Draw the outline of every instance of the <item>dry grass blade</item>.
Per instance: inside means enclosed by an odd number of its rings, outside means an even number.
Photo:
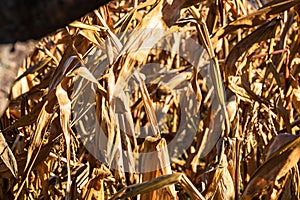
[[[60,112],[60,123],[64,134],[67,150],[66,148],[67,160],[67,172],[68,176],[66,192],[66,199],[69,199],[69,197],[71,190],[71,170],[70,166],[71,154],[71,131],[72,131],[70,127],[71,113],[71,100],[70,100],[67,92],[68,88],[68,86],[69,78],[66,78],[57,86],[56,91],[56,96],[58,101]]]
[[[29,74],[36,72],[46,66],[52,59],[53,58],[49,57],[39,62],[38,64],[31,67],[27,70],[20,76],[14,81],[16,82],[20,80],[24,77],[28,75]]]
[[[56,99],[53,93],[48,96],[48,99],[41,110],[37,119],[37,123],[38,125],[35,132],[31,137],[32,137],[30,146],[28,152],[26,167],[25,168],[26,170],[31,168],[30,166],[30,162],[34,162],[34,160],[32,157],[34,151],[41,146],[43,135],[46,131],[49,125],[54,114],[55,109],[54,106],[56,103]]]
[[[174,174],[164,175],[149,181],[139,184],[129,186],[125,188],[124,188],[112,197],[111,200],[118,199],[124,199],[129,197],[133,197],[139,194],[143,194],[149,192],[177,183],[181,183],[182,187],[186,189],[192,199],[203,200],[204,200],[204,198],[185,175],[180,173],[172,173]],[[127,192],[126,191],[126,190],[131,190]]]
[[[35,106],[29,114],[19,118],[17,121],[8,127],[3,130],[3,132],[8,131],[21,127],[30,125],[34,123],[37,119],[39,115],[39,114],[43,107],[46,101],[44,100]]]
[[[114,195],[111,199],[111,200],[128,198],[129,197],[133,197],[139,194],[141,194],[153,191],[157,189],[163,188],[163,187],[177,183],[180,179],[182,175],[183,174],[178,173],[174,173],[172,174],[164,175],[146,182],[139,184],[127,186],[128,187],[124,188]],[[129,189],[130,191],[127,192],[125,191]]]
[[[189,179],[188,177],[187,177],[183,174],[182,173],[181,180],[180,178],[179,182],[184,189],[190,196],[193,199],[201,200],[205,200],[205,199],[193,184]]]
[[[101,46],[102,45],[101,41],[102,42],[100,37],[98,33],[96,31],[90,30],[80,30],[79,33],[81,35],[88,39],[90,41],[97,46]]]
[[[117,53],[119,53],[122,48],[122,45],[118,38],[110,29],[106,22],[102,17],[98,11],[96,10],[94,11],[96,15],[102,24],[106,29],[106,31],[108,35],[112,41],[112,42],[116,48]]]
[[[22,181],[15,196],[15,199],[18,199],[20,195],[25,184],[25,182],[29,175],[34,165],[35,164],[41,150],[42,144],[42,140],[46,131],[50,124],[53,118],[55,110],[55,105],[57,101],[53,93],[49,95],[48,94],[48,98],[42,109],[39,114],[38,118],[37,119],[37,127],[34,133],[31,137],[31,143],[28,150],[27,155],[27,159],[26,164],[24,168],[24,173],[22,179]]]
[[[15,178],[17,178],[18,173],[18,169],[17,162],[12,151],[6,142],[2,132],[0,132],[0,157],[2,161],[3,161],[6,166],[10,171]]]
[[[216,92],[219,103],[220,105],[221,103],[221,108],[225,116],[227,132],[228,135],[230,128],[227,111],[226,110],[224,88],[222,81],[221,72],[220,73],[219,63],[217,58],[215,55],[213,47],[212,40],[210,39],[208,30],[207,26],[205,22],[198,11],[196,10],[194,6],[193,5],[190,9],[190,10],[192,14],[199,22],[199,26],[197,26],[197,32],[198,30],[200,36],[200,40],[206,48],[209,54],[211,60],[210,75],[214,88],[218,91]]]
[[[156,117],[154,109],[152,103],[152,101],[149,94],[146,86],[139,72],[134,72],[134,76],[137,80],[139,84],[139,87],[141,92],[143,103],[144,104],[147,116],[148,119],[151,124],[152,132],[153,130],[152,134],[156,137],[160,138],[160,132]]]
[[[142,21],[137,27],[130,35],[124,46],[120,52],[119,57],[115,59],[118,60],[120,57],[128,54],[118,77],[117,77],[115,90],[114,93],[118,94],[123,88],[127,83],[132,74],[132,71],[136,63],[140,65],[144,63],[146,59],[151,48],[163,37],[165,33],[166,25],[162,18],[162,14],[161,10],[163,6],[164,1],[160,0],[150,12],[144,17]]]
[[[97,80],[93,74],[85,67],[80,67],[76,68],[73,72],[72,70],[72,74],[81,76],[82,77],[86,79],[91,82],[96,84],[100,92],[104,93],[104,95],[107,91],[103,87]]]
[[[105,29],[101,27],[100,27],[93,25],[91,25],[85,24],[79,21],[75,21],[71,23],[70,22],[69,26],[79,28],[91,30],[95,31],[99,31],[102,29],[100,28]]]

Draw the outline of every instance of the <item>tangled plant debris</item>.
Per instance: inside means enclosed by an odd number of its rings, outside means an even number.
[[[177,1],[157,0],[141,1],[135,0],[125,1],[117,0],[99,8],[52,34],[41,39],[30,54],[23,62],[11,90],[9,106],[1,119],[0,150],[0,199],[202,199],[299,199],[299,158],[300,152],[299,125],[300,103],[299,72],[299,0],[249,1],[244,0],[228,1]]]

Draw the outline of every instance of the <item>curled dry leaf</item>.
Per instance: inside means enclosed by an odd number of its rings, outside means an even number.
[[[141,168],[146,169],[150,169],[146,172],[142,173],[142,178],[143,182],[152,180],[163,175],[171,174],[172,173],[170,165],[170,160],[167,146],[166,142],[164,138],[160,139],[153,137],[147,137],[142,147],[142,152],[143,156],[141,158]],[[167,199],[178,199],[176,193],[174,185],[171,185],[164,188],[158,189],[145,194],[141,194],[141,199],[160,199],[158,198]]]
[[[71,154],[71,131],[72,131],[70,126],[71,114],[71,101],[68,95],[68,83],[70,79],[71,78],[66,78],[57,86],[56,91],[56,95],[59,106],[60,112],[60,123],[64,134],[67,150],[66,148],[67,158],[67,172],[68,176],[66,192],[67,194],[65,199],[69,199],[70,192],[71,188],[71,170],[70,166]]]
[[[287,173],[291,168],[297,164],[300,158],[300,137],[298,136],[285,144],[281,147],[274,153],[260,166],[252,177],[245,190],[242,195],[242,199],[246,200],[251,199],[256,196],[263,193],[264,189],[265,190],[275,181],[279,179]],[[277,149],[273,144],[273,150]],[[278,142],[278,139],[274,141],[274,142]],[[282,135],[278,136],[282,138]]]

